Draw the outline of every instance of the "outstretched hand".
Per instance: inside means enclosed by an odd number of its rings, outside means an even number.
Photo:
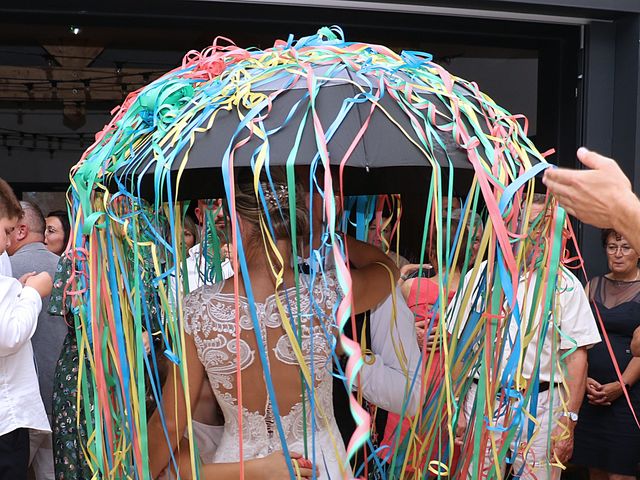
[[[640,212],[640,203],[632,191],[630,182],[615,161],[583,147],[577,151],[577,158],[588,168],[584,170],[558,169],[547,169],[544,175],[543,182],[558,201],[569,213],[584,222],[600,228],[618,228],[618,217],[624,215],[631,203],[637,203]]]

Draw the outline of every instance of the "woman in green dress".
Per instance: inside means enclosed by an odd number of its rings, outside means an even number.
[[[92,473],[85,456],[84,447],[87,443],[87,437],[86,426],[83,412],[78,412],[77,407],[83,408],[82,396],[78,397],[78,373],[80,364],[74,316],[71,310],[70,299],[65,297],[64,290],[72,272],[72,263],[64,254],[59,262],[54,280],[49,309],[49,314],[64,316],[68,326],[68,331],[55,369],[53,399],[53,441],[55,476],[57,480],[78,480],[92,478]],[[92,396],[88,390],[85,394]],[[91,408],[93,402],[88,402]],[[85,368],[88,363],[85,359]],[[92,387],[87,385],[87,390]]]

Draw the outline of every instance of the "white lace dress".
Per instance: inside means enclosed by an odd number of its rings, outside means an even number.
[[[289,450],[304,454],[304,438],[306,430],[308,454],[320,471],[320,478],[337,480],[344,477],[341,468],[347,456],[334,417],[332,399],[332,374],[331,344],[333,326],[332,313],[337,300],[339,288],[334,272],[327,272],[324,277],[316,279],[311,296],[306,286],[300,286],[299,316],[295,288],[282,291],[279,296],[286,311],[290,313],[288,318],[301,341],[295,340],[299,346],[307,366],[313,373],[313,409],[307,390],[303,404],[299,364],[290,340],[283,326],[275,295],[268,297],[264,304],[255,303],[262,341],[267,355],[268,368],[271,374],[282,427]],[[224,433],[215,456],[215,463],[239,461],[238,391],[236,342],[235,295],[220,293],[224,282],[215,285],[200,287],[185,299],[185,331],[193,337],[197,350],[225,419]],[[247,459],[263,457],[282,448],[275,420],[273,400],[268,395],[252,319],[247,299],[240,296],[240,359],[242,394],[242,434],[243,456]]]

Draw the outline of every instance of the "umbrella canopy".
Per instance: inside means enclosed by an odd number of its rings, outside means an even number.
[[[467,190],[476,171],[490,171],[492,175],[514,177],[542,159],[515,118],[479,91],[475,84],[457,78],[432,62],[430,55],[418,52],[396,53],[382,46],[343,42],[334,31],[323,29],[319,35],[288,43],[280,42],[268,50],[245,50],[232,46],[215,45],[204,52],[187,55],[182,67],[170,72],[130,97],[100,138],[96,155],[91,148],[87,159],[101,162],[112,175],[110,190],[125,189],[152,198],[159,192],[159,182],[168,182],[179,199],[221,196],[224,192],[220,170],[222,166],[248,167],[262,160],[268,165],[311,165],[315,163],[343,170],[346,193],[371,193],[422,190],[433,169],[441,168],[446,178],[453,178],[460,193]]]

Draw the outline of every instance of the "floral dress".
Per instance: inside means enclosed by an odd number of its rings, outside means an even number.
[[[70,309],[70,298],[64,299],[65,287],[72,273],[72,262],[63,254],[57,268],[50,303],[49,314],[65,316],[69,328],[56,367],[54,378],[53,403],[53,441],[55,476],[57,480],[92,479],[94,475],[85,455],[89,444],[86,421],[87,415],[92,415],[94,410],[93,399],[93,387],[91,381],[83,381],[81,391],[78,391],[78,375],[80,363],[77,334],[80,334],[80,325],[76,326],[74,315]],[[152,284],[153,278],[153,260],[148,250],[141,250],[141,266],[143,290],[143,298],[146,304],[146,310],[151,317],[152,333],[159,330],[160,317],[157,305],[155,289]],[[155,408],[155,400],[152,395],[147,401],[147,411],[152,412]],[[126,252],[126,264],[133,264],[135,253],[130,250]],[[91,371],[91,367],[85,353],[84,368],[85,373]],[[146,391],[151,393],[150,380],[147,375]],[[130,275],[140,275],[135,272],[129,272]],[[160,378],[167,376],[160,372]],[[90,412],[84,412],[87,407]]]
[[[80,362],[78,351],[74,318],[72,314],[64,303],[64,288],[71,275],[72,262],[64,255],[60,260],[56,273],[50,302],[49,313],[65,317],[68,325],[68,331],[55,370],[53,392],[53,440],[55,479],[62,480],[89,479],[93,476],[84,454],[83,446],[87,445],[87,437],[86,426],[83,412],[77,412],[78,399],[82,408],[82,396],[78,397],[78,373]],[[87,394],[91,399],[92,393],[88,390]],[[92,389],[89,384],[87,388]]]

